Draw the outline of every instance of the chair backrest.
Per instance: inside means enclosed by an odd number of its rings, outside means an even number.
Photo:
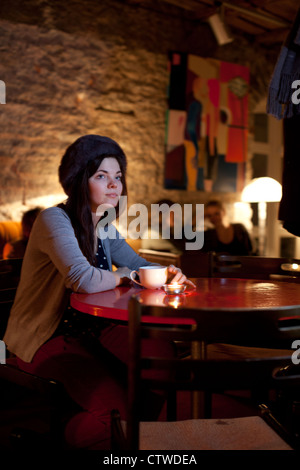
[[[10,311],[13,304],[18,284],[19,284],[21,268],[23,259],[8,259],[6,260],[0,260],[0,339],[2,339],[5,332]]]
[[[22,265],[23,259],[15,258],[11,259],[1,259],[0,262],[0,272],[7,273],[20,273]]]
[[[63,420],[66,414],[73,413],[76,407],[72,400],[67,394],[62,384],[58,381],[39,377],[25,372],[19,369],[13,358],[9,357],[5,364],[0,364],[0,390],[4,394],[0,398],[8,410],[12,406],[12,418],[8,425],[11,426],[15,421],[19,423],[16,410],[22,413],[24,406],[28,409],[28,403],[23,403],[23,397],[30,396],[31,403],[35,403],[42,408],[38,411],[34,410],[30,410],[30,414],[27,412],[29,423],[24,421],[24,429],[19,429],[15,436],[18,441],[18,446],[24,445],[28,448],[34,444],[41,435],[42,442],[48,443],[52,446],[63,446]],[[10,311],[14,301],[19,281],[22,264],[23,259],[10,259],[6,260],[0,260],[0,339],[2,339],[5,332]],[[33,436],[29,436],[30,442],[26,441],[28,431],[32,430],[31,426],[38,428],[38,433],[34,433]],[[6,404],[5,400],[10,393],[13,398],[12,402]],[[45,426],[50,431],[44,434],[39,434]],[[39,413],[39,417],[36,423],[36,414]],[[32,422],[30,421],[31,411],[32,413]]]
[[[14,445],[28,450],[36,447],[37,443],[41,446],[45,445],[48,450],[51,448],[62,448],[64,445],[63,433],[66,420],[79,411],[79,408],[68,395],[62,383],[55,380],[43,378],[23,371],[19,369],[14,358],[8,358],[7,363],[0,366],[0,393],[2,406],[5,406],[5,413],[11,413],[9,421],[5,424],[3,440],[6,433],[10,434],[10,439],[14,438]],[[1,415],[0,423],[3,427],[3,421]],[[23,419],[18,417],[23,414]],[[6,398],[10,396],[9,400]]]
[[[0,259],[0,289],[4,288],[15,287],[17,286],[19,282],[23,259],[4,259],[6,260]]]
[[[212,391],[218,389],[248,389],[254,387],[261,387],[274,388],[278,383],[282,387],[283,378],[273,373],[277,368],[292,364],[292,352],[285,357],[270,357],[221,361],[202,359],[192,356],[184,359],[178,358],[167,359],[152,351],[148,357],[142,352],[141,341],[143,337],[154,338],[167,341],[182,341],[193,344],[202,344],[202,342],[226,342],[240,344],[259,345],[260,347],[291,348],[292,342],[300,336],[300,307],[294,307],[274,309],[263,309],[234,311],[225,309],[216,311],[210,309],[204,310],[200,307],[191,309],[156,306],[148,306],[140,302],[136,295],[129,300],[129,327],[128,412],[127,430],[128,446],[131,450],[138,449],[139,429],[139,414],[141,395],[142,372],[147,369],[164,370],[167,374],[160,374],[158,379],[142,377],[153,390],[161,388],[167,390],[203,390]],[[180,326],[180,321],[182,317],[190,319],[191,325]],[[153,316],[153,322],[143,322],[143,316]],[[299,387],[300,379],[299,374],[291,378]],[[170,321],[169,325],[157,321],[158,317],[164,317],[164,321]],[[285,377],[285,386],[287,381]]]
[[[13,304],[16,292],[16,287],[9,288],[5,289],[0,289],[0,340],[3,338],[6,328],[10,312],[11,309]]]
[[[175,254],[175,253],[159,251],[144,249],[139,249],[139,255],[145,259],[150,262],[157,263],[158,263],[164,266],[168,266],[168,265],[172,264],[177,267],[180,267],[180,254]]]
[[[148,261],[165,265],[172,264],[180,268],[185,275],[190,278],[201,277],[211,277],[213,272],[214,258],[214,252],[188,251],[181,254],[177,254],[144,249],[140,249],[138,254]]]
[[[181,256],[181,260],[180,267],[182,271],[186,276],[190,278],[205,277],[212,277],[213,272],[214,258],[214,252],[209,252],[195,251],[191,250],[184,252]]]
[[[300,261],[286,258],[277,258],[254,256],[242,256],[219,254],[215,254],[213,264],[213,277],[230,277],[256,279],[270,279],[270,278],[286,280],[300,281]]]
[[[13,304],[18,284],[19,284],[21,268],[23,259],[8,259],[6,260],[0,260],[0,339],[2,339],[5,332],[8,319],[11,308]]]

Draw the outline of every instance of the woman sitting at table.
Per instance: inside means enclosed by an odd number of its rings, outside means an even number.
[[[203,251],[212,251],[218,253],[224,253],[234,255],[248,255],[252,254],[252,243],[249,235],[244,225],[240,223],[227,223],[225,219],[226,213],[224,206],[219,200],[210,200],[205,206],[205,210],[204,214],[205,218],[213,227],[206,230],[204,234],[204,242]]]
[[[90,315],[74,312],[69,306],[70,292],[92,293],[108,290],[129,282],[130,272],[150,264],[134,252],[112,224],[101,226],[101,216],[97,212],[98,206],[118,208],[120,195],[126,195],[126,157],[119,145],[109,138],[96,135],[85,135],[68,147],[61,161],[59,172],[60,182],[68,197],[65,203],[43,210],[37,218],[32,231],[24,259],[20,282],[4,338],[8,350],[16,355],[19,367],[27,372],[61,381],[69,394],[82,410],[70,419],[65,428],[65,438],[71,447],[97,449],[109,449],[110,425],[110,411],[117,407],[120,411],[125,418],[126,373],[127,339],[127,327],[110,324]],[[169,266],[168,271],[173,280],[180,283],[189,282],[177,267]],[[163,398],[152,393],[153,403],[156,399],[156,412],[162,404]],[[166,349],[166,354],[172,354],[171,344],[158,345]],[[148,343],[145,347],[157,347],[156,343]],[[151,408],[145,396],[145,403],[150,412]],[[116,266],[116,270],[112,272],[112,263]],[[151,410],[155,414],[155,404]]]

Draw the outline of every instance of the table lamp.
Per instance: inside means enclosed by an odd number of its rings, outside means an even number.
[[[269,177],[260,177],[252,180],[243,190],[241,195],[241,199],[243,202],[254,203],[258,203],[258,215],[259,229],[258,233],[259,247],[259,254],[264,256],[265,252],[266,219],[267,213],[267,202],[280,202],[282,195],[282,187],[280,183],[274,179]]]

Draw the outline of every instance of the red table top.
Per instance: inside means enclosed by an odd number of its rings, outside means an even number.
[[[137,294],[142,302],[148,305],[168,305],[190,307],[219,310],[226,309],[271,308],[289,306],[300,306],[300,285],[286,282],[239,279],[211,278],[192,279],[196,285],[196,289],[188,288],[184,294],[178,295],[166,295],[162,289],[153,290],[130,286],[126,287],[118,287],[112,290],[91,294],[72,293],[71,302],[72,307],[82,312],[112,320],[127,321],[128,317],[127,309],[129,300],[132,295]]]

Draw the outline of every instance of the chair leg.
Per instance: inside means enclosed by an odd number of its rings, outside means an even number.
[[[300,439],[298,435],[293,434],[286,429],[278,420],[270,410],[265,404],[261,404],[259,407],[262,417],[272,429],[294,449],[299,451],[300,447]]]
[[[212,392],[208,391],[205,391],[204,394],[204,416],[206,419],[210,419],[212,416]]]
[[[210,391],[200,391],[196,390],[198,391],[193,391],[191,396],[192,404],[192,417],[195,419],[203,418],[207,419],[211,418],[212,412],[212,392]]]
[[[171,391],[173,392],[169,392],[167,399],[167,421],[176,421],[177,415],[177,395],[176,391]]]
[[[126,450],[126,440],[121,423],[120,414],[118,410],[114,409],[111,413],[111,449],[114,450]]]

